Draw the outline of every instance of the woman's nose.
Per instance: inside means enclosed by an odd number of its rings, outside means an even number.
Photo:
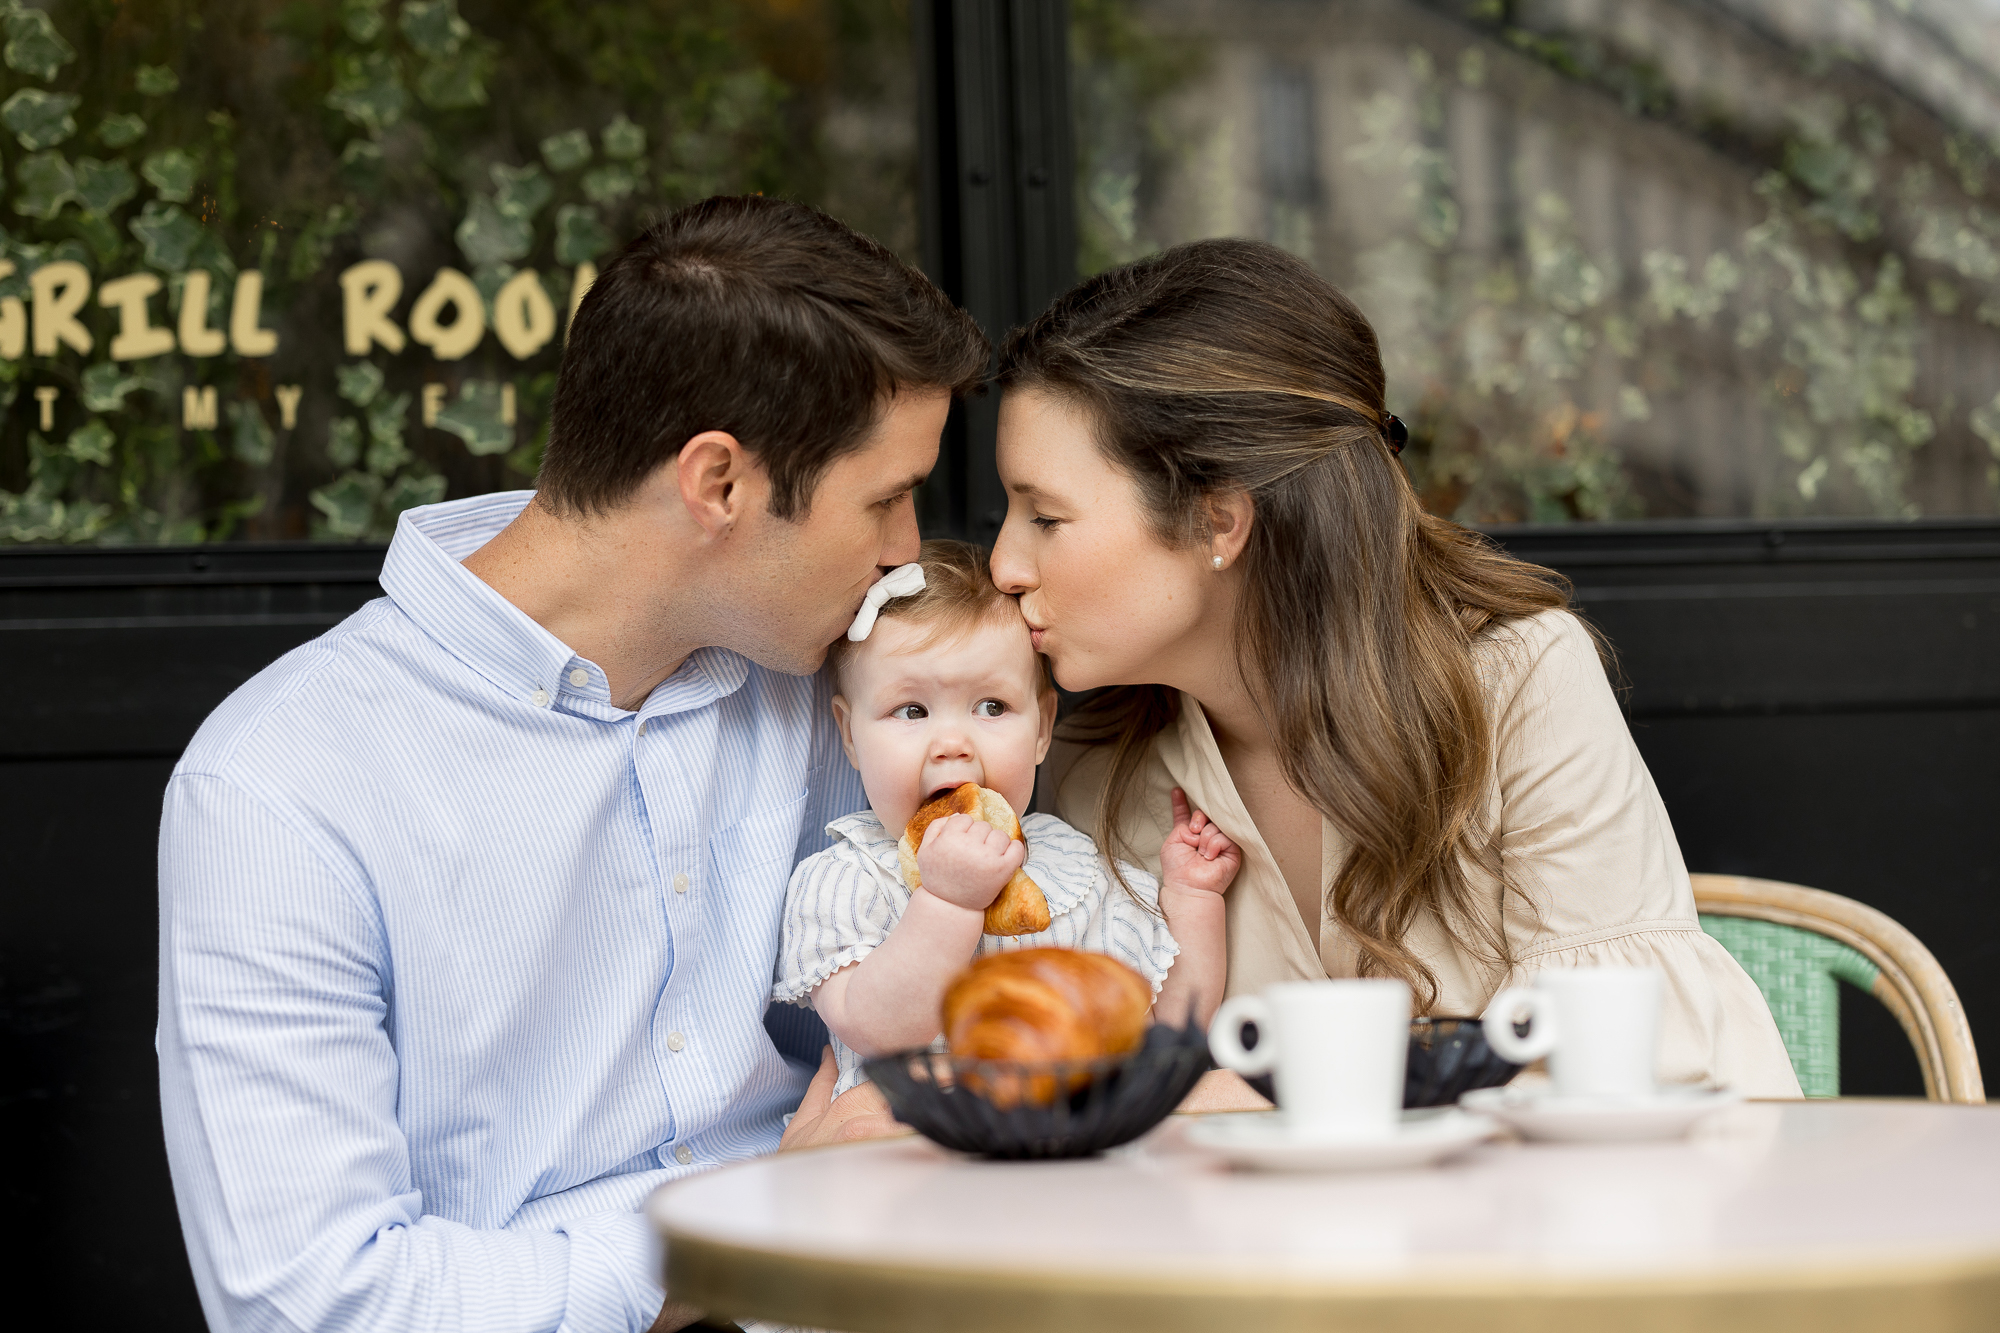
[[[1005,593],[1017,596],[1038,586],[1035,568],[1022,551],[1020,542],[1016,536],[1017,526],[1009,517],[998,534],[989,562],[990,572],[995,586]]]

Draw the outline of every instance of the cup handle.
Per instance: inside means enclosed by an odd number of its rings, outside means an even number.
[[[1559,1036],[1548,996],[1531,988],[1515,987],[1503,991],[1487,1006],[1482,1024],[1488,1045],[1503,1058],[1513,1063],[1525,1065],[1546,1056],[1555,1048]],[[1526,1038],[1516,1035],[1513,1024],[1522,1017],[1524,1009],[1531,1027]]]
[[[1209,1042],[1211,1053],[1219,1064],[1243,1075],[1255,1075],[1268,1072],[1275,1066],[1278,1054],[1276,1037],[1269,1006],[1257,995],[1239,995],[1224,1002],[1215,1015],[1209,1030]],[[1246,1022],[1256,1022],[1259,1028],[1259,1039],[1255,1050],[1246,1050],[1241,1043],[1241,1027]]]

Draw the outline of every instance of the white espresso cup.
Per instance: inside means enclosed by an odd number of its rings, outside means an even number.
[[[1531,988],[1514,987],[1497,994],[1487,1009],[1482,1024],[1488,1045],[1505,1059],[1523,1065],[1546,1056],[1556,1091],[1563,1096],[1629,1098],[1645,1097],[1655,1091],[1655,1062],[1664,977],[1658,968],[1596,967],[1541,972]],[[1526,1021],[1530,1028],[1525,1037],[1516,1034],[1515,1024]]]
[[[1245,1075],[1273,1072],[1282,1114],[1289,1129],[1302,1134],[1372,1136],[1392,1133],[1401,1110],[1411,1013],[1410,990],[1403,981],[1387,979],[1291,981],[1271,986],[1260,995],[1240,995],[1223,1003],[1210,1027],[1210,1050],[1219,1064]],[[1256,1048],[1245,1050],[1240,1033],[1245,1022],[1258,1025]]]

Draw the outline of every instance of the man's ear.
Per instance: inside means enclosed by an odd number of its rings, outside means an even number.
[[[1223,557],[1225,564],[1233,565],[1247,544],[1254,519],[1254,504],[1248,492],[1239,489],[1212,492],[1206,499],[1206,515],[1210,531],[1210,554]]]
[[[835,694],[831,701],[832,710],[845,752],[851,766],[858,771],[859,767],[852,738],[852,717],[850,705],[843,695]]]
[[[688,439],[675,462],[681,500],[691,518],[713,539],[723,539],[753,505],[762,503],[761,475],[750,455],[734,435],[719,431],[704,431]]]
[[[1039,719],[1036,761],[1038,767],[1045,758],[1051,745],[1058,703],[1058,697],[1053,687],[1042,691],[1038,700]]]

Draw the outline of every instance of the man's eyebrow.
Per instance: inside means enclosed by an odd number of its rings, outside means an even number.
[[[928,472],[912,474],[907,480],[884,493],[889,496],[898,496],[907,491],[912,491],[923,485],[928,479]]]

